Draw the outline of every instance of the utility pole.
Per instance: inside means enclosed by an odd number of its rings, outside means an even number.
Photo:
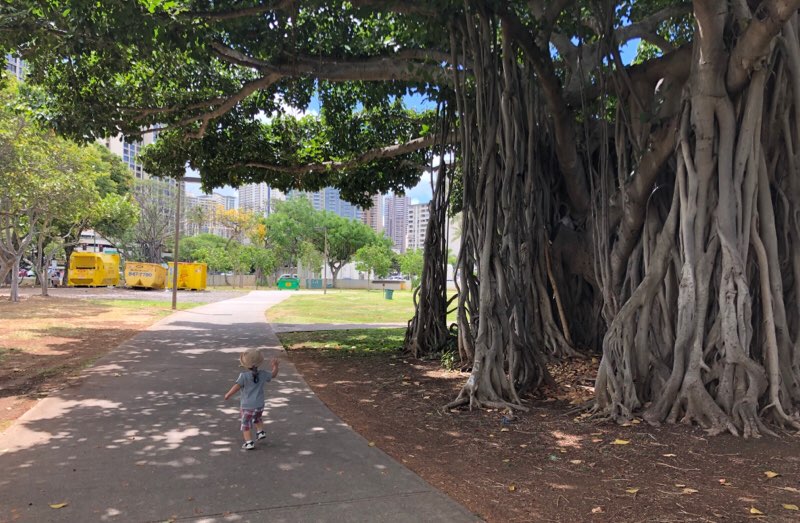
[[[183,181],[183,179],[178,179],[177,182],[178,187],[175,220],[175,234],[173,252],[173,267],[172,290],[172,310],[177,310],[177,293],[178,271],[178,262],[179,246],[180,230],[181,208],[181,196]]]
[[[323,277],[323,294],[327,295],[327,276],[328,254],[327,229],[325,226],[324,231],[324,254]]]
[[[189,177],[185,176],[176,180],[178,186],[177,195],[176,210],[175,233],[173,253],[173,267],[172,290],[172,310],[177,310],[177,293],[178,271],[179,244],[180,234],[181,208],[182,187],[184,183],[189,182],[201,183],[201,177]]]

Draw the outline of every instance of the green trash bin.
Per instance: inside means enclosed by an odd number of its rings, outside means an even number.
[[[384,295],[385,299],[390,300],[394,299],[393,298],[393,293],[394,291],[390,289],[384,289]]]
[[[279,290],[299,290],[299,278],[283,276],[277,280],[277,286]]]

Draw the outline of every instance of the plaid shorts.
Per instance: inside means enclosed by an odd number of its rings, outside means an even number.
[[[244,409],[240,409],[241,425],[241,431],[248,430],[255,424],[263,422],[262,421],[263,408],[253,409]]]

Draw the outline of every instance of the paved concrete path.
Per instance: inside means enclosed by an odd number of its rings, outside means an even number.
[[[275,333],[296,332],[308,332],[336,330],[371,329],[394,328],[402,328],[407,327],[407,323],[326,323],[308,324],[286,323],[272,323],[271,326]]]
[[[112,521],[143,522],[172,520],[205,522],[418,521],[467,522],[479,519],[357,435],[320,402],[289,363],[282,361],[280,376],[269,386],[266,413],[268,440],[251,451],[241,451],[237,399],[224,402],[223,397],[238,373],[237,353],[251,347],[265,348],[268,358],[283,354],[277,338],[264,319],[264,310],[289,296],[284,293],[264,291],[174,314],[126,343],[88,370],[85,381],[42,401],[0,436],[0,521],[65,522]],[[49,504],[68,502],[66,508],[52,509]]]

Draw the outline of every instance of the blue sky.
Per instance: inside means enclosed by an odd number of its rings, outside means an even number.
[[[407,189],[406,195],[411,199],[412,203],[426,203],[431,200],[432,193],[431,188],[430,173],[424,173],[418,184],[411,188]],[[420,110],[431,109],[435,109],[435,104],[427,100],[418,94],[403,97],[404,103],[407,107]],[[634,60],[640,39],[634,39],[621,47],[621,57],[624,64],[629,64]],[[226,186],[226,187],[213,191],[224,195],[238,196],[238,190]],[[309,105],[308,112],[319,113],[319,99],[314,97]],[[189,193],[200,194],[200,184],[192,183],[187,185],[187,189]],[[197,176],[198,172],[190,170],[186,172],[188,176]]]

